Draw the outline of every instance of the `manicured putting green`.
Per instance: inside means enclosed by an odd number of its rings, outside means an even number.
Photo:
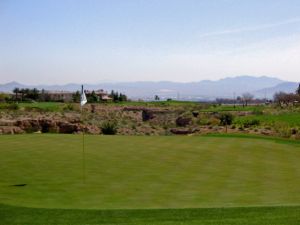
[[[166,136],[162,137],[138,136],[85,136],[85,145],[86,149],[85,160],[85,181],[83,177],[82,150],[82,135],[30,135],[0,136],[0,203],[8,205],[43,208],[90,209],[129,209],[174,208],[224,207],[296,205],[300,205],[300,143],[262,139],[233,137],[226,137]]]

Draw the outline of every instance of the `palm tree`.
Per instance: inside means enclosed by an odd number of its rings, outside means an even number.
[[[18,98],[18,94],[20,91],[20,89],[16,87],[16,88],[13,89],[13,93],[15,93],[15,100],[19,99]]]

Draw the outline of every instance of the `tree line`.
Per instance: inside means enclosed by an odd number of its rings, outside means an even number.
[[[63,101],[72,102],[79,102],[80,100],[81,94],[78,90],[74,93],[52,93],[44,90],[44,89],[40,90],[36,88],[13,88],[13,94],[0,93],[0,101],[5,102],[30,102],[34,101],[39,102],[65,102]],[[126,95],[120,92],[120,93],[116,91],[112,90],[110,94],[97,95],[97,93],[93,90],[92,92],[86,93],[87,98],[88,102],[93,103],[107,101],[116,102],[120,102],[129,101]],[[60,94],[62,96],[69,96],[66,98],[59,98]]]
[[[116,91],[112,90],[110,94],[108,95],[107,96],[111,99],[103,99],[101,96],[97,95],[95,91],[94,90],[90,93],[86,93],[87,101],[91,103],[104,102],[102,101],[123,102],[128,101],[128,99],[126,95],[120,92],[120,93]],[[73,95],[72,100],[73,98],[73,102],[79,102],[80,100],[81,93],[78,91],[76,91]]]
[[[216,103],[221,104],[238,104],[243,106],[244,107],[248,106],[249,103],[257,103],[255,104],[263,103],[267,100],[263,99],[254,99],[254,95],[250,93],[245,93],[240,96],[236,96],[238,97],[232,99],[228,98],[216,98]]]
[[[288,106],[292,105],[293,106],[300,103],[300,83],[295,93],[291,93],[279,92],[274,95],[274,102],[281,107]]]

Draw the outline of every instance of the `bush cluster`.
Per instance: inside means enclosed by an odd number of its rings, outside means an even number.
[[[106,135],[115,135],[117,132],[117,123],[115,122],[110,121],[106,121],[102,123],[101,126],[102,133]]]

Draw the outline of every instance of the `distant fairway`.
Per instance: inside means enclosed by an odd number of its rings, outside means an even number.
[[[156,215],[162,219],[152,223],[133,222],[135,217],[129,218],[124,210],[102,211],[74,210],[78,209],[134,209],[189,208],[206,208],[264,206],[285,206],[300,205],[300,144],[296,142],[256,138],[227,137],[165,136],[156,137],[140,136],[86,136],[86,183],[83,182],[81,141],[81,135],[30,135],[0,136],[0,205],[0,217],[8,224],[14,218],[17,222],[10,224],[18,224],[24,214],[31,212],[32,225],[35,217],[47,218],[47,212],[63,216],[70,215],[65,222],[69,222],[77,216],[87,214],[87,224],[102,224],[100,220],[92,221],[89,215],[98,212],[111,218],[112,213],[122,214],[129,224],[203,224],[194,222],[206,213],[212,216],[212,222],[204,224],[244,224],[243,215],[259,213],[262,219],[278,217],[278,221],[288,221],[293,218],[293,224],[298,221],[299,207],[268,208],[232,209],[210,209],[217,210],[215,214],[207,209],[161,211],[157,210],[143,211],[128,211],[128,213],[142,218],[146,215]],[[187,223],[179,223],[185,214],[194,215],[186,218],[193,218]],[[181,218],[176,222],[168,223],[163,218],[176,217]],[[216,220],[221,218],[228,216],[231,223],[221,223]],[[50,209],[27,209],[18,207],[48,208]],[[117,221],[111,221],[106,224],[118,224]],[[261,224],[261,220],[256,223],[247,222],[247,224]],[[26,186],[11,186],[18,184],[26,184]],[[64,208],[73,210],[59,211]],[[232,219],[236,218],[236,223]],[[268,213],[264,214],[265,209]]]

